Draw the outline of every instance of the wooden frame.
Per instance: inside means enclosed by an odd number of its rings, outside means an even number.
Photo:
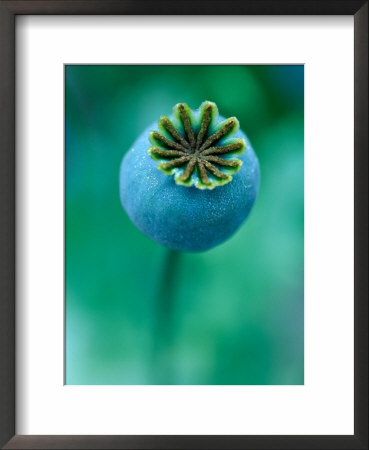
[[[368,449],[368,249],[368,26],[368,2],[363,0],[230,0],[223,2],[188,0],[184,2],[174,2],[170,0],[158,0],[154,2],[122,0],[24,0],[0,1],[0,253],[0,445],[8,449],[58,449],[98,449],[158,448],[167,449],[196,449],[217,448],[240,449],[244,448],[261,449]],[[15,257],[15,94],[15,16],[19,14],[256,14],[289,14],[331,15],[346,14],[354,16],[355,60],[355,187],[355,375],[355,434],[351,436],[39,436],[15,436],[15,298],[16,290]]]

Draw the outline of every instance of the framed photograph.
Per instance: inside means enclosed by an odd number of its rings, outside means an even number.
[[[0,444],[7,449],[75,448],[260,449],[368,449],[367,331],[368,327],[368,3],[364,1],[275,1],[177,4],[116,1],[32,1],[0,1],[0,85],[1,273]]]

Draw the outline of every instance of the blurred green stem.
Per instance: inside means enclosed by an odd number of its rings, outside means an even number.
[[[154,334],[153,339],[154,343],[153,358],[153,369],[155,376],[155,384],[172,384],[172,373],[173,369],[172,364],[173,357],[172,353],[173,347],[174,325],[175,297],[176,286],[180,256],[180,252],[173,250],[168,250],[165,256],[161,274],[161,279],[159,283],[155,306],[156,318],[154,326]]]

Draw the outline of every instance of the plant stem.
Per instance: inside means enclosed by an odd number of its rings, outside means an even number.
[[[153,364],[154,384],[172,384],[173,376],[173,340],[175,328],[174,318],[175,304],[175,295],[180,257],[180,252],[173,250],[168,250],[165,257],[162,269],[161,278],[158,289],[155,306],[155,318],[153,342]]]

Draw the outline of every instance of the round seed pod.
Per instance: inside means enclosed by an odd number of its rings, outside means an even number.
[[[206,100],[197,111],[193,111],[184,103],[177,104],[173,109],[173,116],[162,116],[158,122],[151,125],[141,134],[123,159],[120,171],[120,197],[122,205],[131,220],[139,230],[155,241],[171,249],[192,252],[205,251],[223,242],[234,234],[248,216],[255,202],[259,185],[259,164],[254,151],[247,137],[239,128],[238,120],[234,117],[226,119],[219,115],[216,105]]]

